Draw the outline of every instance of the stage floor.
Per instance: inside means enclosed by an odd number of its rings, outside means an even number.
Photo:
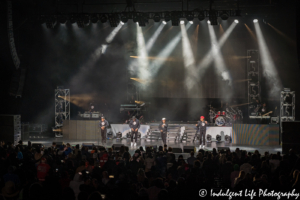
[[[107,147],[111,147],[114,144],[124,144],[124,145],[129,147],[131,155],[136,149],[137,149],[141,146],[145,149],[146,144],[147,145],[154,145],[161,146],[163,145],[162,141],[148,141],[145,139],[138,140],[137,145],[136,147],[130,147],[130,139],[123,139],[121,140],[117,139],[107,140],[107,141],[106,145],[102,145],[101,141],[93,140],[70,140],[62,138],[32,138],[29,140],[33,143],[40,143],[44,145],[46,147],[50,147],[52,144],[52,142],[60,142],[69,143],[72,145],[80,144],[85,143],[93,143],[94,145],[98,145]],[[229,144],[222,142],[216,143],[218,142],[210,142],[212,143],[207,143],[205,150],[210,151],[214,148],[221,147],[229,147],[231,151],[235,151],[236,148],[240,148],[240,150],[245,150],[249,152],[253,152],[257,150],[262,154],[267,151],[270,153],[273,153],[282,152],[282,148],[281,145],[269,146],[264,145],[264,146],[237,145],[229,143]],[[196,146],[197,152],[199,149],[199,141],[195,142],[196,143],[190,142],[178,142],[170,141],[166,143],[168,144],[167,145],[173,148],[182,148],[182,150],[184,146]],[[28,142],[23,140],[24,144]]]

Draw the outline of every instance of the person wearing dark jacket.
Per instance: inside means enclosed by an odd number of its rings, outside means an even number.
[[[167,133],[168,124],[166,123],[166,119],[164,118],[162,118],[162,120],[158,127],[161,133],[161,137],[163,141],[163,144],[166,145],[166,141]]]
[[[140,129],[140,124],[138,118],[137,120],[135,116],[133,116],[131,122],[130,120],[129,126],[131,129],[131,148],[134,144],[134,146],[136,146],[138,131],[139,127]],[[135,134],[135,143],[133,144],[133,137]]]
[[[108,121],[104,118],[106,117],[101,117],[101,121],[99,123],[99,127],[101,132],[102,144],[104,145],[106,143],[106,139],[107,129],[109,125]]]
[[[207,121],[204,120],[204,116],[202,116],[201,115],[200,120],[196,125],[198,128],[200,132],[200,142],[199,149],[203,148],[201,147],[205,148],[205,143],[206,131]]]

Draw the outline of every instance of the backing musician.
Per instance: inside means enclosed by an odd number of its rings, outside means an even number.
[[[159,125],[159,127],[158,127],[161,133],[161,137],[163,141],[163,144],[166,145],[166,141],[167,133],[168,124],[166,122],[166,118],[162,118],[162,120]]]
[[[109,125],[108,121],[104,118],[106,117],[101,117],[101,121],[99,122],[99,126],[101,133],[102,144],[104,145],[106,143],[106,139],[107,129]]]

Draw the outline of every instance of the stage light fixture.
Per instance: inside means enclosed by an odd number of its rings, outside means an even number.
[[[87,26],[90,24],[90,16],[88,15],[84,15],[82,16],[84,25]]]
[[[109,22],[111,27],[117,27],[119,23],[119,20],[117,15],[113,14],[109,14],[108,17]]]
[[[70,23],[72,24],[76,23],[76,16],[72,15],[69,20]]]
[[[206,18],[204,12],[202,10],[198,15],[199,22],[200,21],[202,21]]]
[[[78,16],[77,19],[77,26],[80,28],[84,28],[85,25],[84,22],[83,16]]]
[[[163,24],[167,24],[167,23],[164,19],[162,22]]]
[[[106,23],[107,21],[107,17],[104,13],[103,15],[101,15],[100,19],[101,23]]]
[[[128,18],[126,14],[123,14],[121,17],[121,22],[123,22],[123,24],[127,23],[128,22]]]
[[[50,29],[53,29],[57,22],[55,17],[53,16],[49,16],[46,18],[46,22],[44,23],[46,23],[46,27]]]
[[[124,25],[124,22],[120,21],[120,24],[123,25]]]
[[[229,16],[227,12],[226,11],[222,11],[220,14],[220,18],[223,20],[228,20]]]
[[[230,141],[231,143],[231,137],[229,135],[225,135],[225,141],[229,143]]]
[[[207,139],[206,137],[207,141],[207,142],[211,142],[212,138],[210,134],[207,134]]]
[[[258,19],[254,19],[253,22],[256,23],[258,22]]]
[[[190,24],[193,24],[193,21],[189,21]]]
[[[120,132],[119,131],[116,135],[116,139],[117,138],[121,139],[122,137],[122,133]]]
[[[90,18],[90,19],[92,23],[96,23],[100,20],[99,19],[97,14],[92,14]]]
[[[218,135],[216,137],[217,142],[220,142],[221,141],[221,137],[222,136]]]
[[[171,20],[171,16],[170,13],[166,13],[164,16],[165,23],[166,22],[167,22]]]
[[[160,22],[161,19],[160,14],[156,13],[153,17],[154,22]]]
[[[68,19],[66,15],[59,15],[58,17],[57,15],[58,21],[60,24],[65,24],[66,23]]]
[[[184,20],[180,20],[180,24],[184,24]]]
[[[150,17],[145,15],[147,14],[143,14],[141,13],[138,17],[139,26],[141,27],[146,26],[146,23],[148,23],[148,18]]]
[[[210,24],[211,24],[210,20],[208,20],[207,23]]]
[[[234,21],[235,23],[239,23],[239,20],[235,19]]]
[[[186,16],[187,21],[193,21],[194,17],[194,14],[192,12],[188,12]]]

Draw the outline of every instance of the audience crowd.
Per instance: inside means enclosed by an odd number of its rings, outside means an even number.
[[[256,191],[264,189],[286,192],[294,190],[299,190],[300,162],[296,153],[291,150],[287,155],[263,153],[256,151],[252,153],[237,149],[233,152],[229,150],[225,151],[205,151],[201,149],[197,152],[191,152],[188,158],[184,159],[182,155],[174,154],[171,147],[161,146],[156,150],[151,147],[136,149],[131,156],[128,147],[123,146],[118,149],[99,147],[81,147],[77,145],[73,147],[69,144],[57,146],[54,142],[50,148],[29,143],[24,146],[21,140],[16,146],[11,143],[1,143],[0,152],[0,200],[61,200],[128,199],[159,200],[184,199],[199,199],[199,189],[205,189],[215,191],[222,189],[229,189],[236,192],[247,189]]]

